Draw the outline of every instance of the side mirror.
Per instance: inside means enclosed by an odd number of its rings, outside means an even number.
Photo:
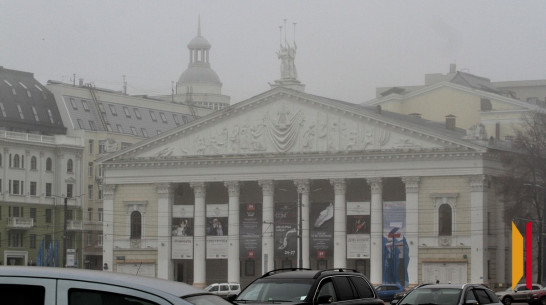
[[[237,294],[231,294],[227,296],[226,299],[231,302],[235,300],[237,296]]]
[[[324,295],[317,298],[317,304],[329,304],[333,302],[333,297],[329,295]]]

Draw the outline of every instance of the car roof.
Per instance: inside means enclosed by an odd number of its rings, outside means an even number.
[[[181,282],[177,282],[150,277],[103,271],[67,268],[45,267],[7,266],[0,266],[0,277],[10,276],[40,278],[59,279],[63,279],[88,282],[94,282],[118,286],[125,286],[135,289],[150,292],[162,292],[179,297],[184,296],[204,294],[210,294],[208,292]]]
[[[484,288],[490,289],[489,288],[483,285],[479,284],[469,284],[467,283],[463,284],[455,283],[457,284],[451,283],[447,283],[449,284],[429,284],[422,286],[414,288],[417,289],[425,289],[444,288],[453,288],[462,289],[468,286]]]
[[[341,269],[336,269],[317,270],[303,269],[279,269],[271,271],[263,275],[261,278],[279,278],[283,279],[287,278],[302,279],[311,279],[316,278],[320,276],[333,275],[349,275],[364,276],[361,273],[354,270],[346,269]]]

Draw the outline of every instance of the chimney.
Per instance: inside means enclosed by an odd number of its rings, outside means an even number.
[[[456,116],[450,114],[445,117],[446,119],[446,129],[451,130],[455,130],[456,126]]]
[[[79,86],[83,86],[83,83],[84,79],[83,78],[79,78]]]
[[[456,71],[456,64],[450,64],[450,71],[448,72],[452,73],[455,73]]]

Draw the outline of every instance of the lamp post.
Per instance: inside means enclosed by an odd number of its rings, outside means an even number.
[[[538,278],[537,281],[540,281],[542,285],[546,285],[546,267],[545,265],[546,261],[545,257],[546,251],[546,231],[545,233],[546,225],[546,188],[540,185],[536,184],[527,184],[526,182],[525,186],[531,186],[542,190],[542,218],[540,224],[540,243],[539,247],[540,255],[541,269],[542,267],[541,274],[541,278]],[[538,199],[537,204],[538,206]]]
[[[298,237],[299,249],[298,253],[299,263],[299,268],[303,268],[303,253],[302,255],[303,250],[302,245],[303,247],[303,240],[302,219],[302,193],[298,191]]]

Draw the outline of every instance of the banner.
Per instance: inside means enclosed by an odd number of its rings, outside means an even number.
[[[194,205],[173,205],[172,232],[172,259],[193,259],[193,229]]]
[[[262,203],[249,203],[247,204],[241,204],[239,209],[240,213],[240,228],[239,226],[240,234],[240,257],[244,259],[251,258],[261,258],[262,224]]]
[[[405,258],[404,256],[407,252],[405,249],[405,237],[406,229],[405,225],[406,211],[406,202],[402,201],[397,201],[393,202],[384,202],[383,205],[383,283],[401,283],[404,279],[401,280],[399,274],[400,259]],[[405,261],[402,262],[406,265]]]
[[[275,257],[286,258],[295,258],[297,253],[297,204],[294,202],[290,203],[275,203],[274,223],[275,231],[274,229],[275,249]]]
[[[370,258],[370,220],[371,222],[370,213],[370,202],[347,202],[347,216],[346,220],[347,244],[347,259],[359,259]]]
[[[228,204],[209,204],[206,208],[206,246],[207,244],[206,253],[206,259],[224,259],[228,257]]]
[[[333,223],[334,207],[332,202],[327,202],[319,203],[313,202],[310,207],[310,257],[318,259],[325,259],[328,257],[333,257],[333,239],[334,227]]]

